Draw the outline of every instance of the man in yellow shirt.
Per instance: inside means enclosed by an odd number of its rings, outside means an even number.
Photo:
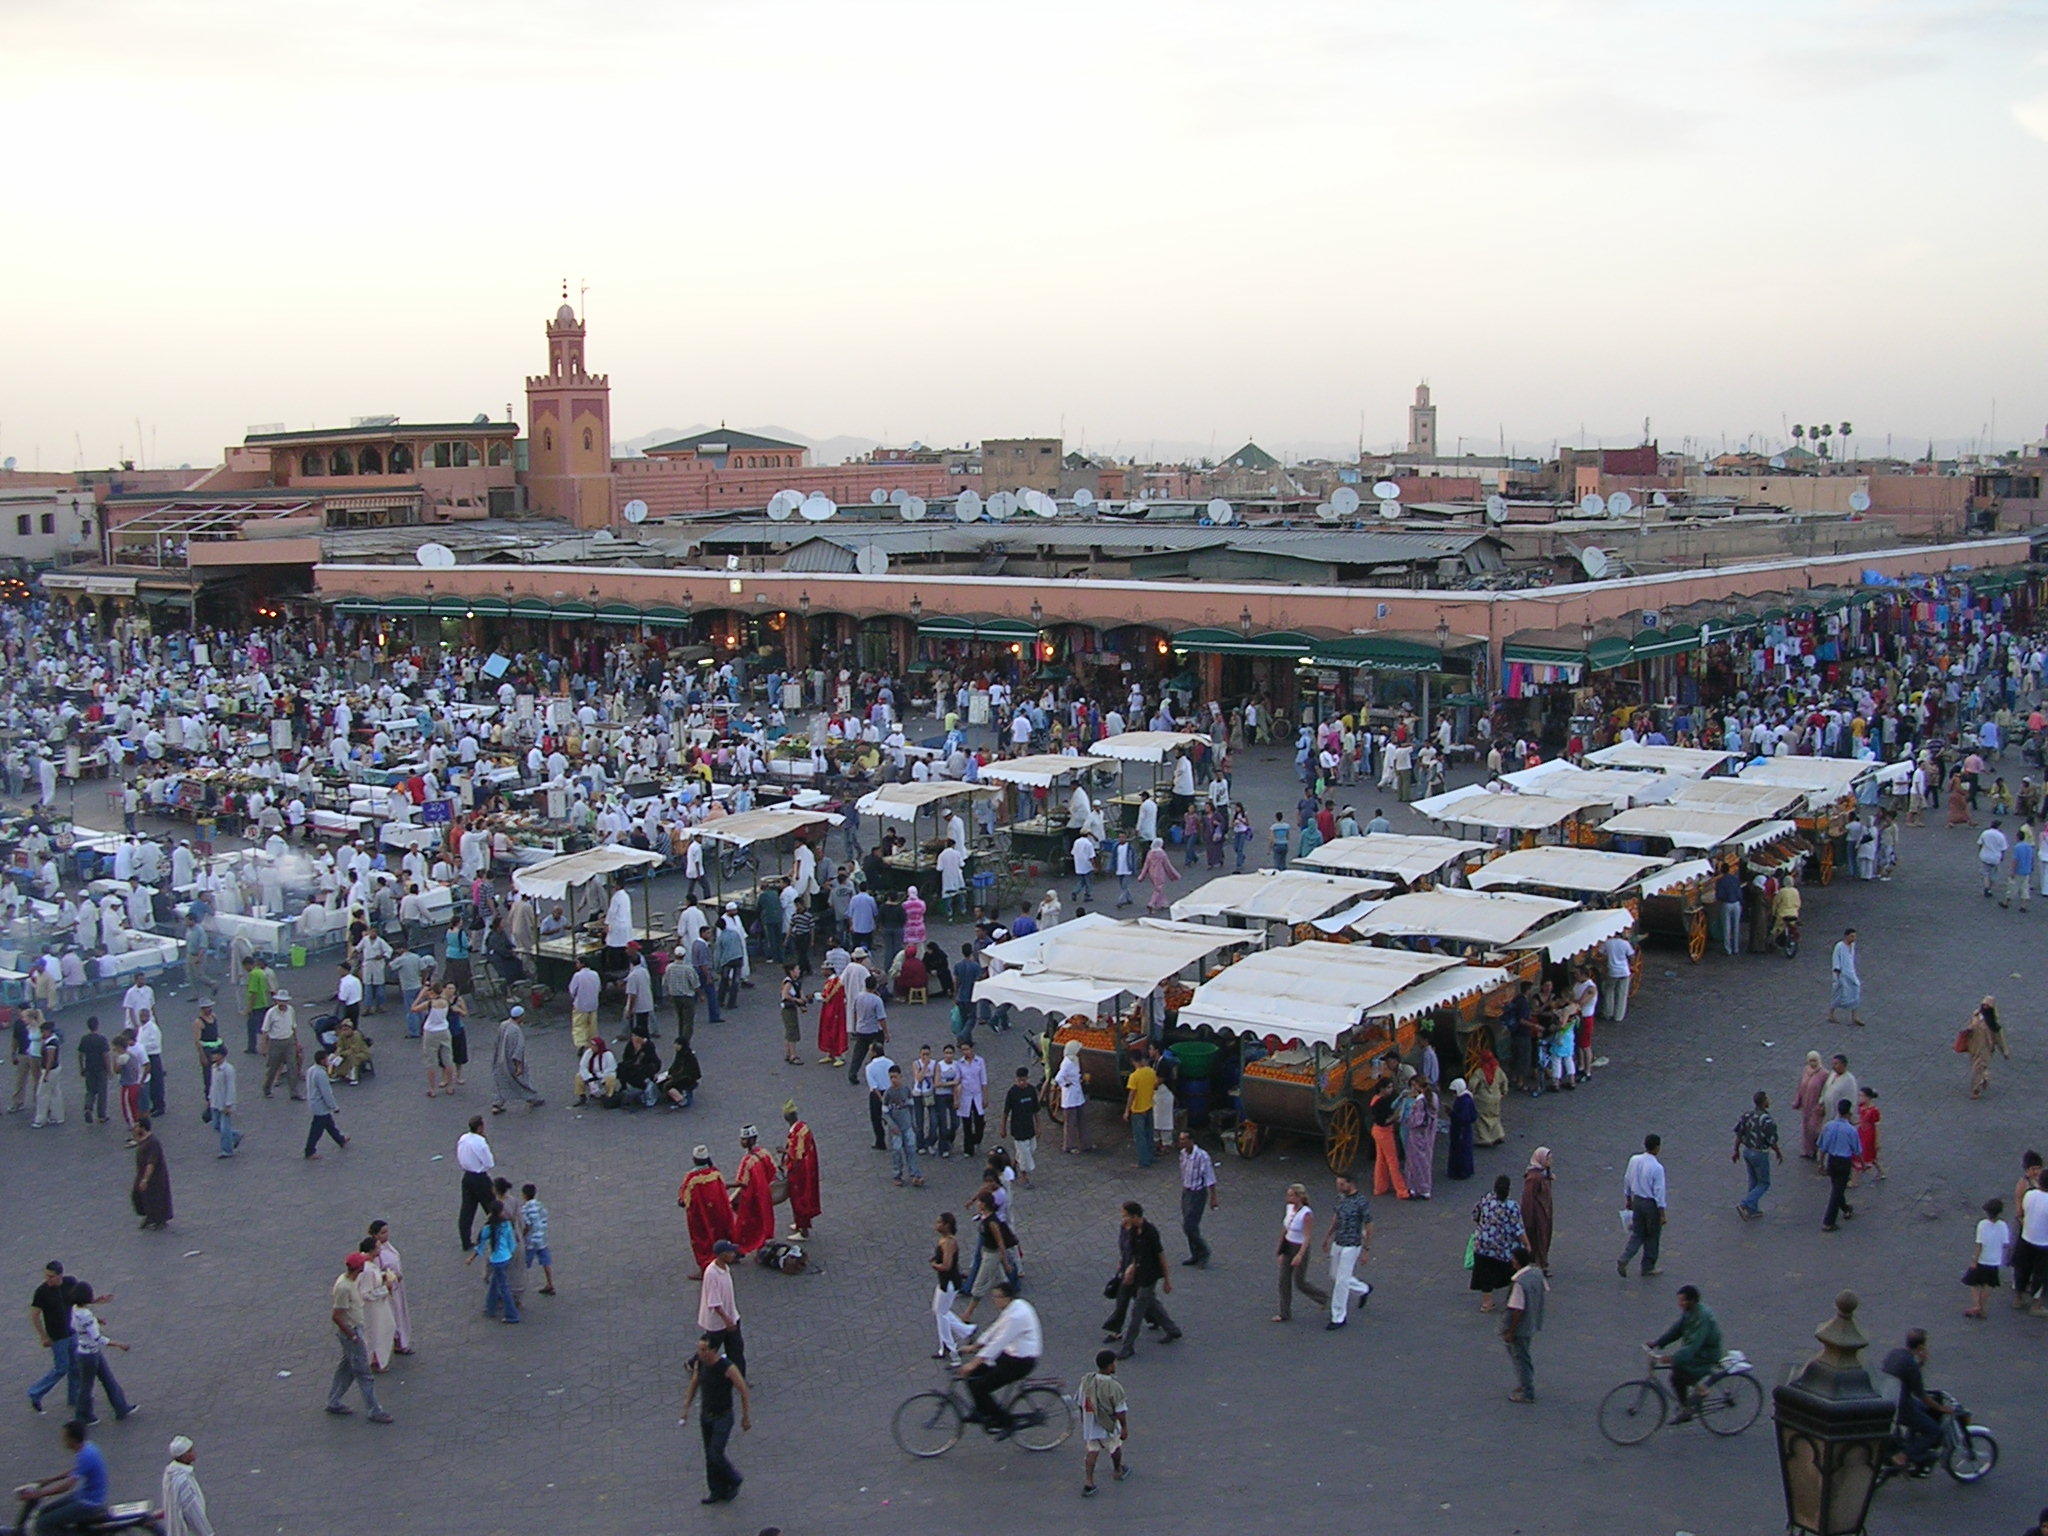
[[[1149,1050],[1141,1045],[1134,1052],[1134,1065],[1126,1080],[1127,1096],[1124,1120],[1131,1125],[1138,1166],[1144,1168],[1151,1166],[1155,1157],[1154,1101],[1159,1082],[1158,1074],[1150,1063]]]

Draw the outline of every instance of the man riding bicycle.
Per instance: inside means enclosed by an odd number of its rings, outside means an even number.
[[[1031,1374],[1042,1351],[1042,1329],[1033,1305],[1018,1298],[1016,1282],[998,1280],[993,1289],[1000,1313],[977,1342],[974,1360],[961,1366],[958,1374],[964,1377],[976,1408],[969,1421],[989,1425],[999,1438],[1006,1438],[1015,1429],[1011,1414],[995,1400],[1000,1389]]]
[[[1682,1423],[1694,1418],[1697,1384],[1718,1368],[1725,1351],[1717,1318],[1702,1304],[1698,1287],[1688,1284],[1680,1287],[1677,1293],[1680,1312],[1673,1324],[1647,1347],[1656,1352],[1675,1342],[1680,1346],[1666,1355],[1656,1355],[1657,1363],[1668,1366],[1680,1409],[1673,1422]]]
[[[1789,875],[1780,885],[1772,901],[1771,916],[1771,936],[1774,942],[1782,936],[1788,923],[1797,923],[1801,917],[1802,907],[1802,896],[1795,877]]]
[[[1903,1347],[1893,1349],[1885,1358],[1881,1369],[1899,1381],[1898,1423],[1904,1439],[1903,1449],[1894,1455],[1894,1465],[1903,1470],[1916,1466],[1931,1457],[1939,1445],[1942,1433],[1941,1418],[1954,1410],[1926,1387],[1923,1370],[1929,1356],[1928,1335],[1923,1328],[1908,1329]]]

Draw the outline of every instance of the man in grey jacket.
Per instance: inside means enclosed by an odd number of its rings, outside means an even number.
[[[317,1053],[305,1079],[305,1095],[312,1117],[304,1152],[305,1159],[318,1159],[317,1145],[322,1134],[330,1136],[339,1147],[346,1148],[350,1139],[338,1131],[335,1121],[338,1111],[330,1074],[330,1064],[338,1064],[335,1058],[323,1052]]]
[[[523,1006],[514,1005],[499,1026],[493,1047],[492,1066],[494,1089],[492,1113],[502,1113],[510,1096],[517,1091],[531,1108],[541,1106],[545,1101],[532,1084],[527,1074],[526,1048],[521,1020],[526,1012]]]
[[[237,1098],[237,1078],[235,1069],[228,1058],[224,1042],[216,1041],[209,1046],[212,1067],[207,1086],[207,1100],[213,1126],[218,1135],[220,1148],[218,1158],[233,1157],[244,1135],[232,1127]]]

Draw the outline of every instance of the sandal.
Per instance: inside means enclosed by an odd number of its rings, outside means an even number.
[[[1496,1310],[1496,1303],[1490,1298],[1482,1303],[1478,1310],[1483,1314],[1490,1314]]]

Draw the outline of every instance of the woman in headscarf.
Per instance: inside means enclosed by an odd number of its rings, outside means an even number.
[[[1491,1049],[1482,1049],[1479,1067],[1470,1089],[1476,1112],[1474,1139],[1478,1146],[1491,1147],[1505,1142],[1505,1132],[1500,1116],[1501,1108],[1507,1089],[1506,1074]]]
[[[1166,908],[1165,885],[1181,880],[1180,872],[1176,869],[1163,841],[1155,839],[1146,855],[1139,876],[1152,887],[1146,910],[1152,912]]]
[[[917,887],[913,884],[907,890],[902,906],[903,918],[902,943],[905,950],[910,951],[921,949],[927,938],[926,911],[928,906],[921,898]]]
[[[1552,1151],[1545,1146],[1534,1150],[1524,1176],[1521,1205],[1527,1247],[1535,1263],[1548,1275],[1550,1270],[1549,1253],[1553,1229],[1553,1194]]]
[[[1950,779],[1947,795],[1947,809],[1946,826],[1953,827],[1958,825],[1975,826],[1970,807],[1968,776],[1959,770]]]
[[[1497,1175],[1492,1191],[1480,1199],[1473,1208],[1474,1236],[1469,1288],[1483,1295],[1480,1312],[1494,1312],[1496,1305],[1494,1293],[1510,1283],[1514,1271],[1513,1258],[1515,1248],[1529,1246],[1520,1208],[1510,1196],[1511,1184],[1508,1174]]]
[[[1973,1099],[1981,1098],[1988,1087],[1994,1053],[2009,1056],[1993,997],[1986,996],[1980,1003],[1966,1026],[1962,1042],[1969,1058],[1970,1076],[1969,1096]]]
[[[1432,1195],[1434,1150],[1439,1120],[1435,1091],[1430,1084],[1418,1080],[1412,1086],[1412,1098],[1406,1114],[1406,1139],[1405,1162],[1406,1179],[1411,1199],[1428,1200]]]
[[[375,1236],[367,1236],[359,1241],[359,1251],[366,1256],[366,1263],[358,1274],[358,1289],[364,1304],[364,1335],[372,1370],[381,1373],[389,1368],[395,1351],[396,1335],[396,1316],[391,1299],[391,1277],[382,1264],[380,1243]]]
[[[143,1229],[164,1228],[173,1217],[173,1203],[166,1159],[161,1142],[154,1134],[150,1117],[144,1115],[137,1119],[132,1130],[135,1140],[135,1178],[131,1193],[131,1202]]]
[[[1816,1159],[1818,1135],[1826,1117],[1825,1107],[1822,1102],[1822,1089],[1829,1074],[1818,1051],[1809,1051],[1793,1100],[1793,1107],[1800,1113],[1802,1157],[1810,1162]]]
[[[391,1242],[389,1223],[379,1218],[368,1225],[368,1236],[377,1240],[376,1257],[387,1279],[395,1332],[392,1352],[396,1355],[409,1355],[413,1353],[408,1301],[404,1287],[402,1263],[399,1252]]]
[[[1465,1079],[1457,1078],[1451,1084],[1449,1090],[1451,1101],[1448,1117],[1450,1132],[1450,1146],[1447,1168],[1448,1177],[1455,1180],[1471,1178],[1474,1172],[1474,1129],[1478,1116],[1474,1095],[1469,1090]]]
[[[1070,1153],[1085,1152],[1087,1148],[1084,1123],[1086,1096],[1079,1059],[1083,1047],[1079,1040],[1070,1040],[1065,1044],[1062,1062],[1054,1078],[1054,1085],[1059,1094],[1064,1123],[1063,1141],[1065,1150]],[[1154,843],[1155,850],[1163,850],[1163,844]]]
[[[836,974],[827,977],[820,992],[817,1036],[820,1055],[819,1064],[842,1066],[848,1046],[847,1004],[843,980]]]

